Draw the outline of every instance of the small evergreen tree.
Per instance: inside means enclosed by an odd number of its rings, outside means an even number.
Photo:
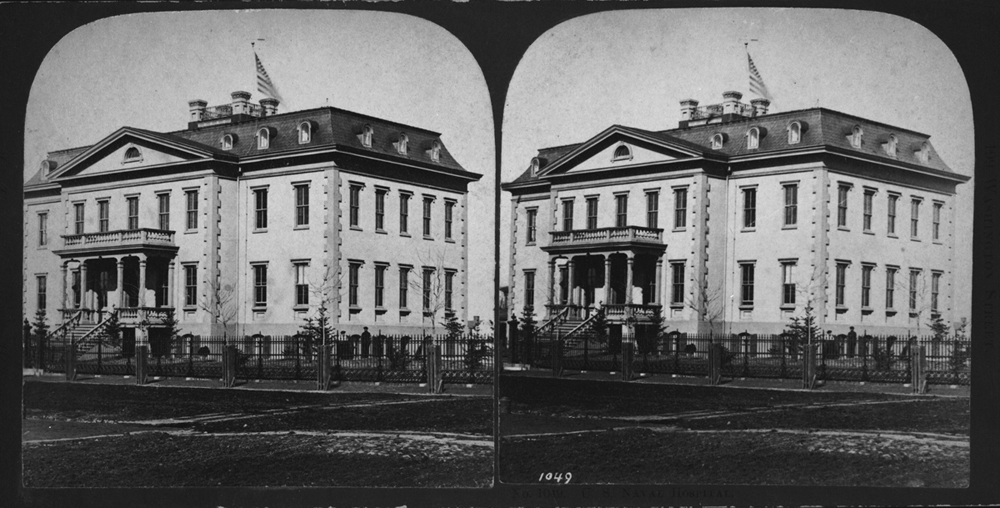
[[[936,342],[943,341],[949,333],[950,327],[938,314],[928,323],[928,325],[933,335],[932,340]]]
[[[299,344],[300,352],[306,356],[307,361],[311,361],[312,354],[318,354],[319,349],[324,343],[324,338],[327,344],[332,343],[335,338],[335,334],[330,320],[326,306],[319,307],[316,315],[312,317],[307,317],[304,324],[300,328],[300,334],[307,339],[301,344]]]
[[[801,351],[803,347],[809,343],[811,336],[814,343],[821,339],[823,335],[821,330],[816,321],[811,304],[805,306],[805,316],[793,316],[784,333],[793,338],[793,344],[790,345],[793,351],[797,352]]]
[[[112,312],[106,320],[99,339],[105,344],[115,348],[122,346],[122,328],[119,321],[117,312]]]
[[[450,314],[447,318],[445,325],[447,336],[449,341],[458,341],[463,333],[465,327],[461,322],[454,314]]]
[[[536,326],[535,315],[533,310],[533,306],[528,305],[523,308],[522,311],[520,327],[521,335],[523,341],[528,342],[533,339],[536,331]]]
[[[38,309],[35,316],[35,320],[32,324],[35,335],[39,342],[44,341],[49,331],[49,327],[47,321],[46,311],[43,309]]]

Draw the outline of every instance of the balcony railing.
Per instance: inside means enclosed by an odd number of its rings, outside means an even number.
[[[662,244],[662,229],[633,226],[604,228],[582,230],[560,231],[551,232],[551,245],[592,245],[608,243],[637,243]]]
[[[695,108],[691,115],[691,120],[696,120],[723,116],[724,109],[723,104],[712,104]],[[740,102],[737,102],[733,112],[738,115],[748,117],[752,115],[754,109],[752,105]]]
[[[203,120],[210,120],[228,117],[233,115],[231,103],[230,104],[222,105],[207,107],[202,117]],[[248,115],[261,118],[263,109],[260,105],[251,103],[246,103],[246,110]]]
[[[151,244],[155,245],[174,246],[174,231],[143,228],[145,229],[122,230],[94,233],[89,233],[69,235],[63,235],[64,246],[68,248],[91,247],[115,247]]]
[[[160,325],[173,314],[174,309],[169,307],[121,307],[117,309],[119,322],[123,325],[137,325],[144,323],[147,325]]]
[[[662,305],[656,304],[608,304],[604,306],[606,316],[611,320],[623,320],[629,318],[641,319],[646,318],[653,318]]]

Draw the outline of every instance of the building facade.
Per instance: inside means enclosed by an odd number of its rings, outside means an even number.
[[[565,310],[570,319],[582,319],[601,307],[613,327],[628,322],[644,323],[661,316],[668,328],[685,332],[779,333],[809,306],[821,327],[839,334],[854,326],[872,333],[926,332],[928,322],[938,315],[947,322],[960,319],[953,311],[954,197],[956,186],[970,179],[951,170],[935,153],[927,135],[822,108],[768,114],[769,101],[760,98],[744,104],[740,92],[725,92],[722,103],[699,107],[697,100],[681,101],[681,121],[676,129],[652,131],[614,125],[583,143],[541,149],[521,176],[501,187],[511,194],[510,293],[508,304],[515,315],[531,304],[541,323]]]
[[[203,100],[190,101],[187,128],[167,134],[124,126],[92,146],[50,152],[24,190],[24,306],[26,317],[43,308],[54,325],[76,317],[81,326],[97,324],[115,313],[129,335],[157,334],[166,316],[173,315],[184,334],[292,334],[323,306],[337,329],[354,335],[367,326],[374,333],[421,333],[440,326],[450,315],[466,321],[468,258],[468,185],[481,177],[464,169],[451,155],[436,132],[330,107],[277,114],[278,101],[266,98],[252,104],[248,92],[233,92],[232,103],[211,107]]]

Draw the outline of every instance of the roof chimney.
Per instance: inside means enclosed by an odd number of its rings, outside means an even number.
[[[680,101],[681,111],[681,121],[688,121],[693,119],[694,113],[699,103],[699,101],[692,99],[686,99]]]
[[[207,102],[204,100],[198,99],[189,101],[190,118],[189,122],[198,122],[203,120],[207,105]]]
[[[739,113],[738,106],[739,102],[742,97],[742,93],[735,91],[725,91],[723,94],[723,115]]]
[[[757,98],[750,101],[750,102],[754,109],[754,115],[757,116],[766,115],[770,104],[769,100],[762,98]]]
[[[276,99],[272,98],[262,98],[259,102],[263,110],[263,116],[272,116],[277,114],[277,108],[280,102]]]
[[[232,115],[246,114],[250,114],[249,101],[251,93],[243,91],[235,91],[231,93],[232,101]]]

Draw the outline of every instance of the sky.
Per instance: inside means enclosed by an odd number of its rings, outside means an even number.
[[[939,156],[958,174],[974,175],[974,128],[968,84],[953,54],[933,33],[910,20],[882,13],[846,10],[745,8],[622,11],[594,14],[566,21],[543,34],[526,52],[512,78],[504,107],[501,182],[509,182],[523,172],[539,148],[582,142],[614,124],[657,130],[678,127],[681,100],[691,98],[706,104],[719,103],[725,90],[741,91],[747,103],[750,99],[745,43],[772,97],[771,113],[819,106],[928,134]],[[972,265],[973,180],[958,187],[955,231],[955,317],[971,316],[971,289]],[[510,193],[500,194],[500,282],[506,286],[509,272]]]
[[[231,91],[247,90],[258,100],[252,43],[283,99],[279,113],[328,105],[441,132],[444,143],[462,167],[485,176],[470,186],[469,318],[492,319],[494,303],[493,262],[479,268],[476,261],[494,259],[495,144],[489,95],[482,73],[471,54],[457,39],[435,24],[400,13],[297,11],[210,11],[179,13],[146,13],[109,18],[80,27],[63,38],[48,54],[36,76],[27,104],[24,180],[31,178],[48,151],[94,144],[123,125],[164,132],[180,130],[187,126],[189,100],[204,99],[211,105],[229,104]]]

